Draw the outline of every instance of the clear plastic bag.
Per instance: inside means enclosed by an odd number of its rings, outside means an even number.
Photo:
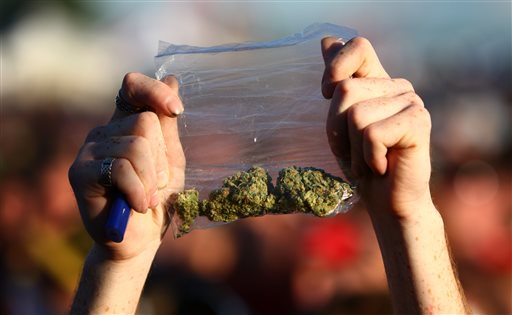
[[[332,175],[345,178],[330,150],[325,132],[325,123],[330,102],[322,97],[320,87],[324,66],[319,43],[324,36],[335,36],[346,41],[356,35],[355,30],[331,24],[313,24],[300,33],[269,42],[250,42],[207,47],[196,47],[160,42],[158,55],[156,57],[157,79],[173,74],[180,83],[180,95],[185,106],[185,112],[180,118],[180,136],[187,161],[185,185],[187,189],[195,188],[198,192],[197,200],[206,200],[218,192],[226,178],[255,166],[267,171],[273,182],[268,189],[276,189],[275,180],[283,169],[293,166],[302,174],[322,170],[310,176],[325,176],[330,180]],[[172,224],[176,237],[193,229],[219,224],[203,216],[193,219],[174,214]],[[353,190],[340,194],[341,200],[326,214],[330,215],[348,211],[357,196]],[[274,212],[266,210],[257,210],[256,216]],[[227,219],[215,221],[233,221]]]

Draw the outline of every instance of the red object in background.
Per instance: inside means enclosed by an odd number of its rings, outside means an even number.
[[[505,235],[498,235],[489,238],[485,245],[480,248],[479,253],[479,259],[480,266],[489,272],[500,274],[510,274],[512,271],[512,253],[511,242],[509,237]]]
[[[307,257],[319,261],[328,267],[333,268],[339,268],[345,266],[354,260],[358,255],[360,251],[361,239],[359,232],[354,224],[345,219],[323,219],[318,222],[311,225],[304,236],[302,246]]]

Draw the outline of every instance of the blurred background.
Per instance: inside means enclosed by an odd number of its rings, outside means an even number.
[[[435,201],[445,219],[448,234],[463,286],[475,313],[511,314],[512,278],[512,212],[511,127],[512,117],[511,60],[511,5],[509,1],[360,1],[339,2],[331,1],[225,2],[205,1],[159,2],[127,1],[42,1],[4,0],[0,5],[0,314],[63,314],[67,312],[77,283],[82,263],[91,243],[81,224],[74,198],[67,179],[67,171],[88,131],[93,127],[107,122],[113,109],[113,101],[125,72],[136,71],[153,76],[158,40],[181,44],[205,46],[230,42],[268,40],[292,34],[315,22],[328,22],[353,28],[372,41],[390,75],[409,79],[423,98],[433,117],[433,189]],[[221,227],[194,232],[174,241],[169,233],[155,262],[139,307],[139,314],[379,314],[391,312],[383,266],[370,222],[364,210],[357,207],[347,214],[323,220],[293,215],[248,219]]]

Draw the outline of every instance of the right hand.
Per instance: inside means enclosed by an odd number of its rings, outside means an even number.
[[[185,159],[179,139],[176,117],[183,111],[183,106],[178,94],[178,84],[175,78],[170,76],[165,78],[161,82],[137,73],[130,73],[125,76],[120,93],[130,104],[138,106],[143,105],[147,106],[152,110],[132,115],[117,109],[107,125],[98,127],[91,131],[69,171],[69,176],[80,210],[83,222],[89,234],[111,259],[121,261],[137,256],[149,248],[157,250],[169,222],[169,215],[165,206],[171,194],[183,190]],[[132,210],[123,242],[115,243],[106,239],[104,229],[113,198],[113,189],[124,195]],[[106,158],[115,158],[112,167],[112,187],[107,188],[99,183],[101,161]]]
[[[382,66],[373,48],[368,40],[358,37],[344,44],[332,37],[322,40],[322,51],[326,67],[322,84],[323,95],[332,100],[326,128],[330,146],[335,156],[346,165],[350,165],[348,172],[351,178],[358,181],[362,196],[370,211],[374,209],[388,209],[392,214],[401,219],[412,218],[415,214],[413,209],[431,205],[431,200],[429,186],[430,170],[429,140],[431,124],[430,117],[421,99],[415,92],[411,83],[403,79],[392,79]]]

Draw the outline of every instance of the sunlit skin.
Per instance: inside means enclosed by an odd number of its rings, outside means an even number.
[[[325,73],[322,82],[322,94],[332,101],[326,129],[332,151],[338,159],[351,165],[350,172],[351,178],[359,183],[363,201],[368,209],[382,253],[390,291],[397,314],[459,314],[468,313],[463,295],[451,262],[441,217],[433,205],[429,189],[430,169],[429,142],[431,121],[429,114],[410,82],[403,79],[392,79],[383,68],[371,44],[365,38],[356,38],[345,44],[334,38],[325,38],[321,44],[325,65]],[[73,314],[98,313],[134,313],[148,272],[166,229],[167,216],[162,204],[172,192],[180,191],[183,187],[185,161],[178,136],[175,116],[183,111],[176,81],[169,77],[160,82],[138,74],[128,74],[123,82],[121,93],[134,105],[146,104],[153,111],[128,116],[117,110],[108,125],[96,129],[91,132],[70,171],[70,177],[85,226],[96,243],[86,261],[72,310]],[[116,157],[112,171],[114,186],[124,194],[134,209],[124,241],[118,244],[106,241],[101,234],[109,202],[107,189],[98,184],[98,171],[101,160],[107,157]]]
[[[400,314],[470,313],[463,293],[451,262],[442,219],[433,204],[429,188],[430,170],[430,116],[421,99],[415,92],[411,83],[406,80],[390,78],[382,66],[370,42],[363,38],[356,38],[344,44],[335,38],[324,38],[322,42],[322,50],[326,66],[322,83],[322,93],[327,98],[332,98],[330,112],[327,121],[327,133],[332,150],[336,157],[344,163],[350,165],[348,171],[353,179],[359,183],[363,201],[367,208],[378,240],[385,266],[389,288],[395,311]]]
[[[160,82],[136,73],[131,73],[126,75],[123,81],[121,93],[133,104],[151,104],[153,112],[146,112],[136,115],[128,115],[116,109],[109,124],[96,128],[91,131],[70,170],[69,175],[86,229],[94,240],[95,244],[88,256],[85,264],[82,278],[72,308],[72,313],[134,313],[151,263],[159,247],[168,222],[168,215],[162,204],[172,193],[183,190],[185,161],[179,140],[175,116],[183,111],[183,105],[178,96],[178,87],[175,78],[169,77]],[[99,184],[97,170],[102,159],[107,157],[116,157],[112,170],[113,185],[124,195],[133,209],[123,242],[117,243],[106,240],[103,233],[109,201],[107,197],[110,191]]]

